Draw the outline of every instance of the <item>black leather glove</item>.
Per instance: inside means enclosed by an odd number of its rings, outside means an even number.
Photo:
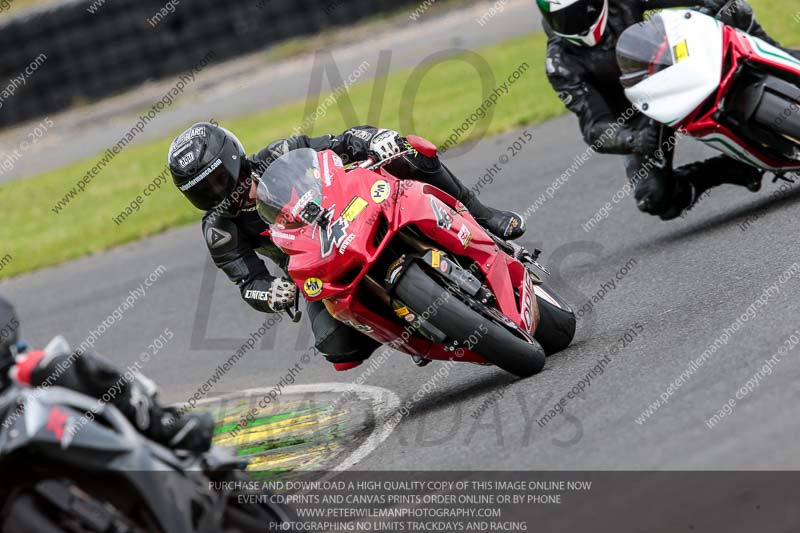
[[[710,5],[698,8],[697,11],[716,18],[725,24],[747,31],[752,27],[755,17],[752,7],[745,1],[741,0],[736,0],[729,2],[726,0],[713,0]]]
[[[378,161],[387,159],[399,153],[404,150],[405,141],[395,130],[379,130],[379,132],[373,136],[369,144],[369,152],[372,157]]]
[[[290,308],[295,302],[297,292],[297,288],[293,281],[288,278],[280,277],[272,280],[267,291],[267,303],[274,312],[279,312]]]

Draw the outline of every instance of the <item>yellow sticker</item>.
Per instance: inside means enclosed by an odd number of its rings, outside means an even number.
[[[310,297],[315,297],[322,293],[323,287],[323,282],[321,279],[314,277],[307,279],[304,284],[304,290],[306,294]]]
[[[354,221],[364,210],[368,206],[368,202],[360,197],[356,196],[351,201],[345,208],[341,216],[346,220],[350,222]]]
[[[679,42],[673,49],[676,62],[679,62],[689,57],[688,44],[686,40]]]
[[[409,314],[411,310],[407,309],[409,308],[405,306],[395,310],[396,315],[399,317],[403,317]]]
[[[438,250],[434,250],[432,251],[431,260],[431,265],[435,268],[439,268],[441,260],[441,254]]]
[[[373,183],[370,193],[371,195],[371,199],[377,204],[381,203],[388,199],[391,193],[391,188],[389,183],[385,180],[381,179]]]

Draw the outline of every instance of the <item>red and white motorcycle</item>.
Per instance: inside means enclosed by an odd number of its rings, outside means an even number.
[[[689,10],[666,10],[653,16],[647,21],[631,27],[622,34],[617,45],[617,59],[623,74],[621,79],[626,95],[637,110],[656,121],[694,137],[728,156],[756,167],[780,174],[800,169],[800,61],[777,47],[701,13]]]

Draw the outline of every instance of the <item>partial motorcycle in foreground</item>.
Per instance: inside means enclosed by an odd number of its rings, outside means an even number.
[[[520,377],[530,376],[542,370],[546,356],[566,348],[573,339],[576,321],[570,307],[543,284],[535,254],[486,232],[457,200],[432,185],[412,180],[401,181],[384,168],[388,162],[414,150],[432,157],[437,151],[433,144],[419,137],[409,136],[410,149],[378,163],[371,159],[347,168],[333,151],[293,150],[272,163],[261,178],[258,190],[258,209],[263,219],[269,223],[271,240],[289,255],[288,273],[309,300],[323,300],[332,316],[380,342],[424,360],[458,360],[482,365],[493,364]],[[334,364],[337,370],[347,370],[361,363]]]
[[[800,61],[779,48],[703,14],[689,10],[666,10],[653,16],[647,21],[628,28],[618,40],[617,59],[623,74],[621,79],[627,96],[636,109],[656,121],[694,137],[732,158],[779,175],[800,169]]]
[[[102,404],[98,409],[98,400],[64,388],[31,388],[13,387],[6,392],[16,406],[0,425],[0,532],[55,532],[138,532],[183,533],[261,532],[278,530],[280,524],[294,520],[287,509],[271,504],[242,504],[237,497],[239,484],[248,480],[243,473],[246,463],[234,457],[232,452],[215,447],[202,455],[168,449],[143,437],[114,405]],[[46,353],[65,353],[69,348],[59,339],[48,346]]]

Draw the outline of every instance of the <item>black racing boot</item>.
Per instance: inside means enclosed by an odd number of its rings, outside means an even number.
[[[523,235],[525,231],[525,219],[520,215],[514,212],[500,210],[486,206],[480,202],[475,194],[470,190],[437,158],[429,158],[422,156],[406,157],[398,160],[397,165],[406,164],[414,177],[425,181],[451,195],[463,204],[482,227],[502,239],[515,239]],[[393,172],[400,169],[388,167],[389,172]],[[405,173],[396,173],[402,177]]]
[[[747,188],[750,192],[758,192],[761,187],[764,171],[733,159],[726,156],[719,156],[708,160],[683,166],[674,171],[674,176],[677,186],[673,208],[660,215],[663,220],[670,220],[676,218],[693,207],[703,194],[715,187],[726,184],[736,185]]]
[[[758,192],[761,187],[764,171],[726,156],[719,156],[705,161],[684,166],[675,170],[676,177],[688,180],[694,186],[697,198],[708,190],[719,185],[728,184],[736,185],[747,188],[750,192]]]
[[[507,240],[511,240],[516,239],[523,235],[526,229],[525,220],[520,214],[510,211],[504,211],[483,205],[471,191],[468,191],[472,198],[456,198],[462,202],[480,225],[484,228],[500,238]]]

